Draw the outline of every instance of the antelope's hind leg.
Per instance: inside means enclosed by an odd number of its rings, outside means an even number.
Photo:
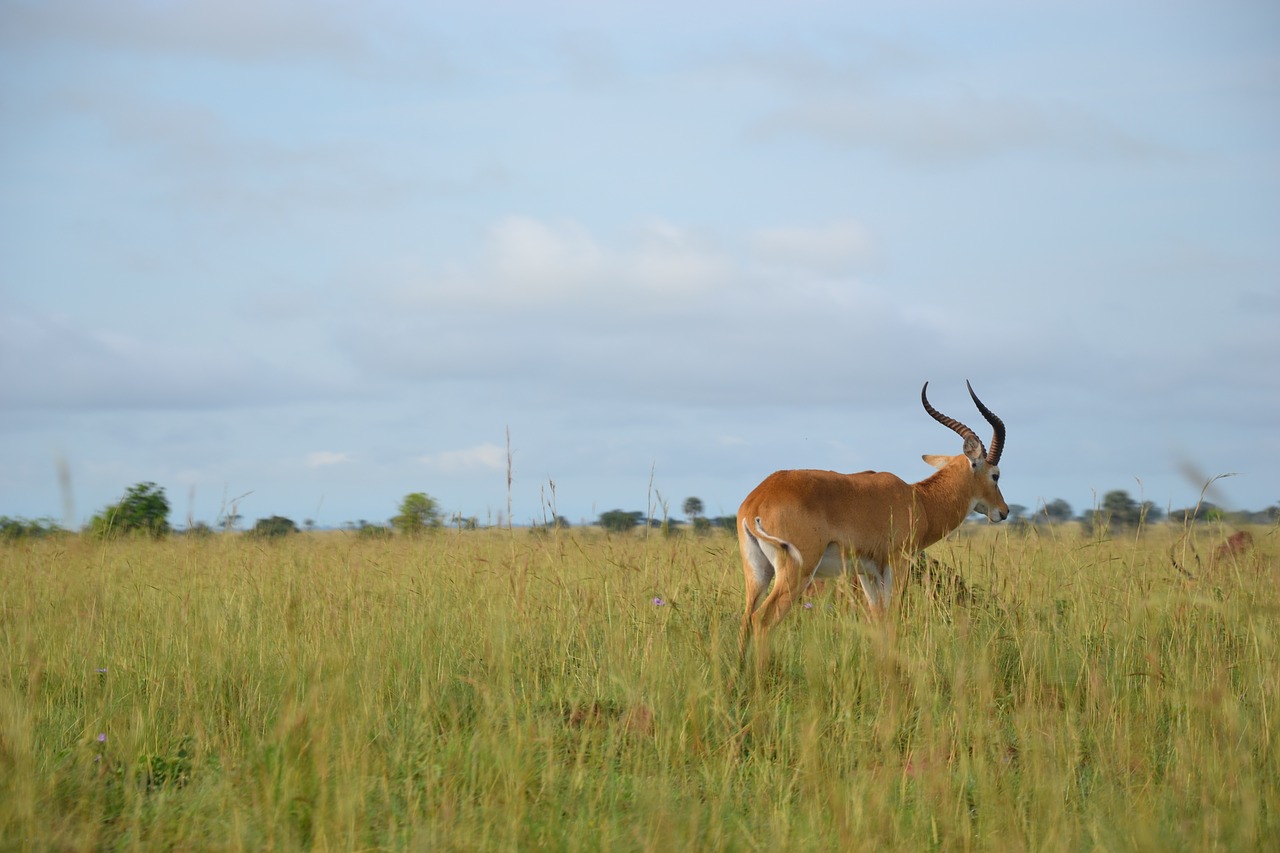
[[[790,546],[775,550],[773,555],[775,570],[774,582],[772,588],[752,616],[752,628],[762,638],[775,625],[783,619],[796,602],[811,578],[812,570],[806,570],[800,553]]]
[[[744,525],[739,531],[740,552],[742,556],[745,581],[745,611],[739,638],[739,653],[743,655],[752,630],[753,617],[763,601],[776,574],[775,567],[758,540]]]
[[[892,588],[892,568],[888,561],[881,562],[867,557],[857,557],[856,573],[872,614],[878,616],[887,614]]]
[[[857,575],[873,615],[879,617],[888,617],[894,593],[895,580],[905,577],[902,560],[892,558],[878,559],[859,557],[857,564]]]

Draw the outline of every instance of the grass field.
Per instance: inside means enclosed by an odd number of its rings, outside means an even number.
[[[873,625],[837,588],[796,609],[778,629],[763,676],[735,676],[742,579],[732,538],[608,536],[589,529],[542,536],[491,530],[379,541],[342,534],[305,534],[270,543],[242,536],[101,542],[73,536],[0,546],[0,845],[3,849],[660,850],[1273,850],[1280,832],[1280,601],[1276,530],[1255,529],[1256,552],[1212,566],[1195,565],[1181,531],[1157,529],[1098,541],[1069,530],[980,529],[935,545],[944,583],[911,583],[888,626]],[[1223,531],[1204,528],[1196,544],[1205,556]],[[1195,579],[1171,565],[1171,552]]]

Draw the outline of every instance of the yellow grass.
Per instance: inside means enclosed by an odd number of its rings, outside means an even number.
[[[1020,534],[1003,527],[955,537],[930,549],[946,566],[932,582],[911,584],[888,629],[873,625],[836,589],[793,611],[777,631],[763,677],[737,677],[736,640],[743,594],[734,541],[726,537],[611,537],[586,529],[539,537],[490,531],[377,541],[340,534],[299,535],[274,544],[237,536],[105,543],[73,537],[0,546],[0,849],[881,850],[1264,849],[1280,838],[1280,615],[1275,530],[1255,529],[1257,551],[1215,566],[1186,565],[1190,553],[1169,529],[1099,541],[1068,531]],[[1207,555],[1220,531],[1203,531],[1197,549]],[[1196,579],[1171,565],[1171,552]]]

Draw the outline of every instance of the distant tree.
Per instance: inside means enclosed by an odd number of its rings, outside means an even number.
[[[570,523],[564,516],[558,515],[552,519],[532,522],[529,529],[532,534],[540,536],[546,535],[558,530],[565,530],[571,527]]]
[[[1030,527],[1033,522],[1027,518],[1027,506],[1018,504],[1009,504],[1008,529],[1019,532],[1026,532]]]
[[[1116,529],[1138,527],[1146,522],[1159,520],[1163,514],[1150,500],[1139,504],[1124,490],[1112,490],[1105,494],[1101,503],[1097,509],[1082,513],[1081,519],[1086,531],[1091,533],[1097,528]]]
[[[188,526],[183,535],[199,538],[205,538],[210,537],[214,534],[212,529],[206,522],[194,522]]]
[[[476,530],[479,526],[478,519],[474,516],[464,516],[459,512],[455,512],[450,518],[450,525],[459,531],[464,530]],[[565,526],[568,526],[566,521]]]
[[[1103,523],[1112,528],[1125,528],[1137,526],[1142,520],[1143,507],[1124,490],[1111,490],[1104,495],[1100,508]]]
[[[626,511],[615,509],[601,514],[598,524],[608,532],[617,533],[630,531],[638,525],[644,516],[644,512],[634,511]]]
[[[694,522],[703,517],[704,507],[702,500],[696,497],[689,497],[684,502],[682,508],[685,516]]]
[[[290,535],[299,532],[299,528],[294,521],[286,517],[276,516],[274,515],[268,518],[257,520],[251,531],[251,535],[263,538],[275,538]]]
[[[91,519],[89,529],[94,535],[105,537],[144,532],[157,538],[168,534],[171,530],[167,517],[171,510],[163,489],[150,481],[131,486],[119,502],[107,507]]]
[[[737,520],[736,516],[720,516],[708,520],[712,527],[719,529],[731,535],[736,537],[737,533]]]
[[[365,520],[361,520],[358,526],[354,528],[359,538],[364,539],[380,539],[387,538],[393,535],[393,530],[390,526],[369,523]]]
[[[1041,512],[1037,514],[1037,521],[1042,519],[1050,523],[1057,524],[1070,521],[1073,515],[1072,509],[1069,503],[1059,498],[1045,504]]]
[[[1190,523],[1195,521],[1214,522],[1223,521],[1227,516],[1227,512],[1222,508],[1208,501],[1203,501],[1196,506],[1169,511],[1168,520],[1181,524]]]
[[[36,520],[30,520],[5,516],[0,516],[0,539],[9,540],[40,538],[54,534],[64,532],[57,524],[48,519]]]
[[[419,492],[406,495],[401,503],[399,513],[391,519],[392,526],[398,531],[405,534],[419,534],[429,530],[439,528],[442,524],[442,517],[438,502],[426,493]]]
[[[1239,525],[1244,524],[1274,524],[1280,521],[1280,506],[1273,505],[1261,510],[1255,511],[1244,510],[1229,512],[1205,500],[1199,506],[1170,510],[1167,517],[1169,521],[1178,524],[1188,524],[1194,521],[1227,522]]]

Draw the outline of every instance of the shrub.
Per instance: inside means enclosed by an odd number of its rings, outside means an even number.
[[[28,520],[20,518],[11,518],[7,516],[0,516],[0,539],[9,540],[15,540],[31,538],[40,538],[57,533],[64,532],[57,524],[47,519],[39,520]]]
[[[88,529],[95,535],[103,538],[136,533],[144,533],[158,538],[167,535],[171,529],[167,519],[170,509],[164,490],[150,481],[131,486],[119,502],[107,507],[91,519]]]
[[[268,518],[258,520],[251,531],[251,535],[263,538],[275,538],[298,533],[299,529],[295,522],[288,518],[274,515]]]

